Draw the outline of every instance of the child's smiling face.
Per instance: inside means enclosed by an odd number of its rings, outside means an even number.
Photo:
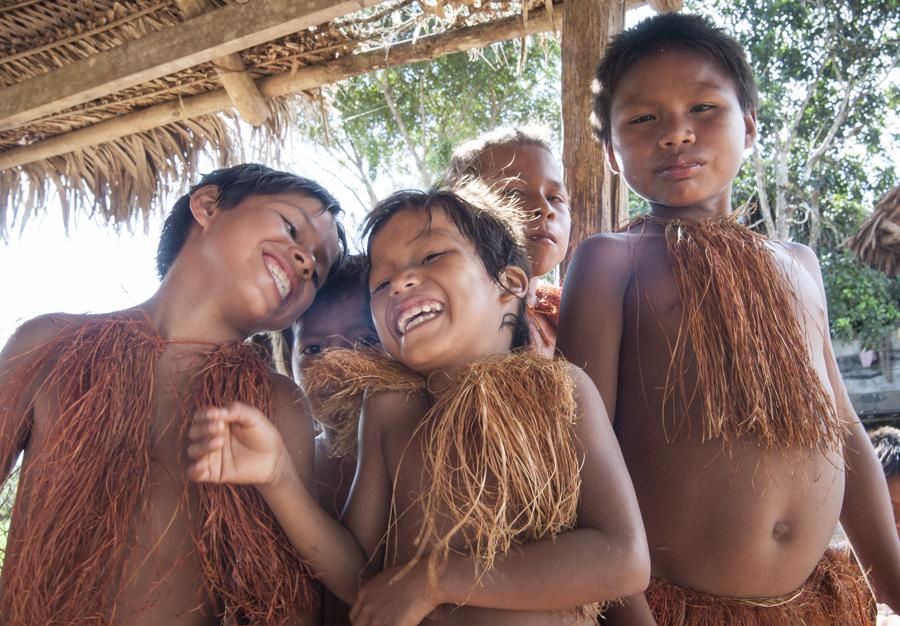
[[[506,322],[507,316],[516,314],[527,285],[527,276],[520,268],[506,267],[502,277],[511,289],[507,291],[491,278],[471,242],[465,238],[442,209],[422,210],[404,209],[391,216],[372,238],[370,246],[371,269],[369,278],[372,315],[384,349],[397,360],[414,370],[424,374],[451,369],[490,355],[510,350],[512,330]]]
[[[721,214],[730,210],[731,186],[740,166],[744,150],[752,145],[756,135],[755,112],[742,112],[734,82],[713,62],[694,52],[674,50],[646,57],[636,62],[622,77],[612,101],[610,116],[611,138],[611,166],[621,172],[630,187],[649,202],[655,212],[678,209],[677,214],[689,209],[700,215]]]

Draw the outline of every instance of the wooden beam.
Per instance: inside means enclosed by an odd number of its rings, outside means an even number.
[[[265,122],[271,112],[264,98],[257,88],[251,75],[247,72],[242,59],[239,53],[235,52],[212,60],[223,87],[228,94],[239,113],[244,120],[253,126],[259,126]],[[195,17],[215,9],[215,5],[209,0],[176,0],[177,5],[188,19]]]
[[[562,86],[563,162],[572,213],[572,233],[567,261],[578,244],[591,234],[615,229],[627,213],[627,191],[608,166],[604,149],[594,138],[590,118],[592,110],[591,88],[597,64],[612,35],[624,28],[625,0],[565,0],[562,34]]]
[[[0,90],[0,131],[14,128],[33,120],[147,81],[162,77],[214,59],[321,24],[364,7],[378,4],[383,0],[255,0],[251,2],[234,3],[70,64],[42,75]]]
[[[271,98],[316,88],[378,69],[428,60],[456,52],[483,47],[496,42],[537,33],[558,29],[561,13],[558,9],[551,18],[545,10],[531,12],[526,23],[518,16],[422,38],[418,40],[368,52],[346,56],[332,61],[257,80],[256,85],[264,97]],[[187,119],[230,109],[231,100],[225,89],[160,104],[33,144],[0,152],[0,170],[7,169],[81,149]]]

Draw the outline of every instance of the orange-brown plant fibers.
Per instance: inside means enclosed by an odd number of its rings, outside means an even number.
[[[15,507],[3,566],[0,611],[7,625],[107,625],[115,622],[117,601],[127,581],[122,580],[129,551],[142,520],[153,504],[149,497],[151,438],[156,364],[167,344],[146,319],[108,317],[70,327],[14,365],[13,380],[0,391],[0,424],[0,461],[7,472],[28,436],[41,437],[38,454],[26,460],[18,489],[28,491],[29,508]],[[256,491],[252,488],[214,485],[187,485],[179,506],[198,501],[199,519],[193,520],[192,535],[210,594],[221,602],[228,624],[239,618],[254,624],[282,624],[315,601],[306,568]],[[254,346],[226,343],[206,353],[174,420],[187,449],[186,429],[196,408],[242,400],[268,412],[271,408],[270,380],[265,362]],[[36,391],[51,402],[41,409],[52,416],[44,433],[32,432],[31,412]]]
[[[683,308],[683,317],[672,355],[665,391],[666,405],[672,416],[688,414],[687,407],[699,399],[704,415],[702,440],[721,439],[725,442],[752,437],[763,449],[796,447],[823,452],[840,450],[846,426],[836,414],[834,405],[812,365],[798,315],[798,305],[790,277],[776,264],[771,245],[766,238],[739,224],[733,216],[692,221],[676,219],[664,220],[647,215],[632,221],[625,229],[631,232],[654,220],[664,226],[668,255]],[[692,367],[696,369],[696,382],[690,385],[686,376]]]
[[[496,559],[514,545],[552,537],[575,526],[580,483],[580,462],[571,431],[578,417],[574,397],[574,384],[563,361],[540,357],[529,352],[516,352],[474,362],[451,373],[450,385],[434,395],[427,390],[428,380],[376,351],[330,350],[307,373],[307,389],[314,392],[332,389],[336,405],[356,396],[357,407],[363,394],[382,392],[428,393],[432,403],[418,427],[422,435],[423,462],[429,488],[418,497],[424,520],[415,542],[418,548],[417,559],[429,553],[429,570],[433,575],[450,554],[452,540],[460,535],[469,554],[476,556],[475,569],[479,576],[490,572]],[[580,608],[577,615],[592,618],[599,614],[599,604]],[[392,523],[386,540],[394,545],[397,513],[392,502]],[[452,528],[444,531],[440,521],[452,520]]]
[[[659,626],[836,626],[874,626],[876,619],[875,601],[851,552],[847,549],[830,548],[805,583],[797,591],[775,598],[730,598],[711,595],[675,585],[659,579],[652,579],[646,595],[651,610]]]

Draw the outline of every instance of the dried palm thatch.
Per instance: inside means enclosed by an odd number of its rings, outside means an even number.
[[[194,174],[200,155],[206,151],[222,166],[248,159],[248,148],[261,149],[275,164],[285,131],[299,111],[296,98],[277,98],[297,89],[266,90],[264,81],[279,77],[289,78],[306,69],[351,59],[361,53],[383,50],[385,58],[390,45],[526,13],[521,9],[546,5],[548,0],[500,0],[486,3],[467,0],[368,0],[362,4],[376,5],[243,50],[238,53],[250,86],[271,110],[251,142],[241,139],[249,134],[237,124],[237,116],[226,112],[236,95],[223,89],[222,74],[235,71],[215,59],[110,92],[71,106],[52,106],[34,119],[0,118],[0,239],[7,239],[10,224],[23,222],[33,213],[44,209],[52,192],[59,194],[66,222],[76,211],[97,217],[113,225],[131,224],[134,217],[147,216],[166,191],[181,191]],[[181,25],[195,15],[247,4],[239,0],[0,0],[0,88],[25,84],[56,70],[103,54]],[[318,87],[335,79],[326,71],[314,79]],[[46,153],[22,155],[22,149],[47,146]],[[308,83],[296,88],[315,98]],[[121,123],[142,114],[140,125]],[[105,132],[113,137],[100,143],[94,139]],[[85,131],[94,132],[88,146]],[[263,160],[256,151],[251,158]],[[360,74],[365,68],[351,68]]]
[[[872,213],[863,223],[858,231],[845,242],[858,257],[861,261],[891,277],[900,276],[900,186],[897,186],[883,195],[876,205]]]

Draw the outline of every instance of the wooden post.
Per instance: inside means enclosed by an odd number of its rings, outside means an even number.
[[[592,109],[591,90],[597,64],[611,36],[624,27],[625,0],[566,0],[563,5],[564,11],[561,46],[562,58],[563,162],[572,215],[572,231],[569,252],[562,268],[563,274],[577,245],[591,234],[613,230],[619,226],[627,216],[627,189],[609,169],[603,147],[594,139],[590,119]]]

